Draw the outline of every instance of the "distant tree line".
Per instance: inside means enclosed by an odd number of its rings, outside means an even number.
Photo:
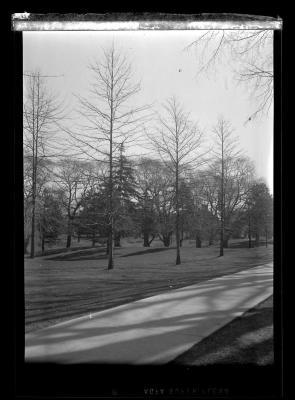
[[[176,236],[176,221],[178,217],[179,247],[186,239],[195,240],[195,247],[209,246],[222,239],[222,249],[228,247],[228,243],[231,238],[249,238],[249,248],[258,245],[262,236],[266,243],[272,236],[272,217],[273,199],[266,184],[252,177],[253,167],[248,158],[240,157],[234,160],[227,159],[224,173],[223,200],[221,190],[221,177],[216,160],[212,160],[206,167],[197,172],[190,171],[180,177],[178,199],[178,216],[176,206],[175,174],[160,159],[143,157],[131,162],[123,154],[114,167],[114,247],[121,247],[121,238],[132,236],[137,238],[141,237],[143,247],[150,247],[154,239],[158,238],[166,248],[171,246],[173,235]],[[108,180],[104,165],[96,165],[71,159],[63,159],[58,163],[43,164],[47,181],[41,180],[37,183],[35,221],[42,250],[46,250],[44,245],[56,242],[61,235],[65,235],[64,247],[71,248],[73,236],[78,242],[82,237],[88,239],[94,247],[96,243],[108,245],[108,217],[107,212],[108,190]],[[26,180],[25,189],[25,252],[27,252],[31,233],[31,206],[30,183]]]

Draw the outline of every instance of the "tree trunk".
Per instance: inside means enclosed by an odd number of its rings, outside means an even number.
[[[179,231],[177,228],[176,237],[176,265],[179,265],[181,263],[180,258],[180,242]]]
[[[106,255],[109,255],[109,239],[108,237],[106,244]]]
[[[251,233],[248,233],[248,248],[252,248]]]
[[[144,234],[143,239],[144,239],[143,246],[146,247],[150,247],[149,237],[149,233],[145,231],[144,230]]]
[[[169,247],[170,245],[170,235],[168,234],[164,235],[163,236],[163,243],[165,247]]]
[[[113,235],[112,228],[110,234],[109,232],[108,249],[108,270],[112,269],[114,268],[113,257]]]
[[[255,244],[257,248],[259,245],[260,240],[260,236],[259,233],[256,233],[255,238]]]
[[[35,219],[36,199],[36,186],[37,166],[37,157],[36,157],[38,153],[37,150],[37,143],[35,143],[35,137],[33,140],[33,155],[32,176],[32,209],[31,230],[31,243],[30,258],[34,258],[35,254]]]
[[[182,223],[181,236],[180,242],[180,246],[181,248],[183,243],[184,237],[183,225]]]
[[[71,234],[69,234],[67,236],[66,247],[68,250],[71,246]]]
[[[221,199],[220,197],[221,204],[221,208],[220,235],[220,251],[219,256],[223,256],[224,254],[224,228],[225,208],[224,187],[224,138],[223,133],[222,131],[221,151],[221,189],[220,193]]]
[[[42,236],[41,246],[41,250],[42,254],[44,254],[45,248],[45,239],[43,235]]]
[[[108,270],[114,269],[113,250],[113,233],[114,229],[113,206],[113,87],[111,87],[110,90],[111,91],[110,96],[111,109],[110,128],[110,141],[109,139],[110,144],[109,151],[109,169],[110,167],[109,176],[109,231],[109,235],[108,258]],[[112,61],[113,64],[113,58]]]
[[[27,254],[28,252],[27,248],[29,243],[30,237],[26,237],[24,240],[24,254]]]
[[[170,247],[170,238],[166,239],[168,238],[164,238],[164,239],[163,243],[165,247]]]
[[[79,233],[78,232],[77,241],[79,244],[80,242],[80,238],[81,238]]]
[[[71,246],[72,231],[71,228],[71,218],[70,214],[68,214],[68,218],[67,233],[67,238],[66,247],[68,250]]]
[[[181,264],[180,257],[180,243],[178,240],[177,244],[178,242],[177,246],[176,259],[176,265],[177,265]]]
[[[220,239],[220,251],[219,256],[223,256],[224,254],[223,247],[224,249],[224,244],[223,229],[223,220],[221,223]]]
[[[267,229],[265,232],[265,242],[266,248],[268,246],[268,242]]]
[[[34,258],[35,254],[35,206],[33,206],[32,216],[32,220],[31,225],[32,223],[31,230],[31,243],[30,258]]]
[[[201,248],[202,246],[202,241],[199,235],[196,235],[196,248]]]
[[[252,247],[251,234],[251,223],[250,218],[249,216],[248,223],[248,247],[250,248]]]
[[[151,239],[148,243],[148,246],[149,248],[152,242],[155,238],[155,234],[154,236],[153,234]]]
[[[176,182],[176,209],[176,227],[175,225],[176,231],[176,265],[177,265],[181,264],[180,255],[180,221],[179,202],[179,195],[178,178],[179,180],[178,171],[178,161],[177,159],[176,168],[176,176],[175,174]],[[178,141],[177,143],[177,158],[178,156]]]

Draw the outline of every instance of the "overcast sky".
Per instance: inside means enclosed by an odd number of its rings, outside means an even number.
[[[255,104],[249,97],[249,93],[244,86],[238,85],[234,79],[230,65],[230,59],[226,60],[218,66],[215,74],[198,76],[195,52],[183,50],[198,37],[200,31],[158,31],[102,32],[24,32],[23,47],[23,57],[24,71],[32,71],[39,67],[43,75],[64,75],[59,78],[48,78],[48,85],[55,91],[60,93],[70,107],[75,107],[75,98],[72,93],[87,95],[91,78],[87,65],[94,59],[98,59],[101,54],[101,47],[107,48],[114,39],[115,46],[120,47],[132,63],[134,81],[141,80],[141,91],[137,100],[141,103],[153,103],[155,108],[160,110],[161,104],[174,94],[186,110],[191,112],[191,119],[195,120],[204,131],[206,136],[212,137],[211,129],[220,115],[230,120],[240,141],[241,146],[249,157],[255,162],[257,176],[264,178],[272,193],[273,185],[273,114],[272,107],[267,115],[253,122],[245,123],[248,117],[255,109]]]

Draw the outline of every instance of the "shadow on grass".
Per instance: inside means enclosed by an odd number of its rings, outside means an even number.
[[[244,241],[234,242],[229,242],[229,248],[249,248],[249,244],[248,240]],[[261,240],[258,245],[255,241],[252,241],[251,246],[251,248],[260,247],[266,247],[265,243],[266,242]],[[268,240],[268,244],[273,244],[273,240],[270,240],[269,242]]]
[[[93,247],[90,245],[83,245],[85,246],[80,246],[68,248],[65,247],[59,248],[48,249],[46,250],[42,253],[41,251],[37,251],[35,255],[35,258],[49,256],[57,254],[61,254],[78,251],[81,250],[91,249]],[[30,258],[29,253],[25,253],[25,258]]]
[[[126,254],[121,256],[122,258],[125,257],[140,255],[146,254],[148,253],[152,253],[161,252],[167,250],[175,249],[175,247],[161,247],[159,248],[150,248],[134,252]]]
[[[91,260],[95,260],[106,259],[109,257],[106,253],[106,248],[93,248],[86,250],[76,251],[72,253],[65,254],[59,255],[55,257],[50,257],[50,261],[68,261]],[[168,248],[164,247],[162,248],[151,248],[125,254],[121,255],[116,255],[116,257],[127,257],[146,254],[151,253],[160,252],[171,249],[174,249],[174,247],[170,247]]]
[[[35,256],[36,258],[40,257],[49,256],[57,254],[63,256],[64,253],[70,253],[75,252],[75,254],[80,251],[88,250],[89,249],[90,251],[95,250],[92,245],[83,245],[85,246],[80,246],[68,248],[62,247],[60,248],[46,249],[43,254],[41,251],[36,252]],[[139,250],[139,251],[124,255],[121,257],[126,257],[135,255],[139,255],[147,253],[151,253],[161,251],[172,249],[175,249],[175,247],[159,247],[155,248],[146,248],[143,250]],[[248,240],[243,240],[241,241],[229,242],[228,248],[248,248]],[[252,240],[252,248],[259,247],[265,247],[265,241],[261,240],[258,246],[254,240]],[[269,240],[267,244],[273,244],[273,240]],[[25,258],[29,258],[29,253],[25,254]],[[54,259],[56,258],[51,258]]]
[[[106,248],[101,247],[103,248],[93,248],[85,250],[80,250],[73,252],[65,254],[62,254],[55,257],[50,257],[49,261],[69,261],[88,260],[107,259],[106,250]]]

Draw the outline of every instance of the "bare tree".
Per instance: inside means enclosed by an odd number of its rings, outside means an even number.
[[[223,247],[227,247],[228,235],[224,235],[229,228],[230,222],[230,218],[233,213],[239,206],[244,205],[245,200],[254,172],[253,164],[244,156],[238,148],[238,139],[233,136],[233,129],[229,121],[224,120],[221,116],[213,130],[215,145],[215,150],[212,150],[214,157],[213,162],[210,167],[207,189],[207,193],[211,208],[214,209],[220,220],[220,257],[224,254]]]
[[[140,90],[140,83],[133,84],[131,66],[126,57],[119,52],[113,44],[109,49],[103,50],[103,54],[101,58],[90,65],[89,68],[93,74],[93,80],[88,97],[77,96],[80,108],[79,114],[85,122],[79,132],[67,131],[73,140],[73,145],[79,149],[80,154],[97,161],[105,160],[108,166],[109,171],[108,188],[108,204],[109,246],[108,269],[113,269],[114,265],[113,254],[114,220],[114,165],[115,161],[120,155],[121,144],[123,141],[125,147],[132,144],[142,129],[142,124],[143,112],[148,108],[144,106],[133,106],[129,103],[132,99]]]
[[[157,228],[158,236],[161,241],[165,247],[170,247],[172,239],[173,229],[175,225],[174,219],[175,208],[175,204],[174,175],[171,169],[160,163],[157,170],[154,174],[151,187],[154,206],[154,209],[156,213],[157,223]]]
[[[195,49],[198,62],[198,74],[205,72],[209,72],[217,69],[220,64],[225,60],[229,60],[232,65],[237,81],[244,83],[246,88],[250,90],[250,96],[251,100],[256,99],[256,109],[252,114],[247,117],[247,122],[259,115],[266,114],[272,105],[273,97],[273,30],[211,30],[204,32],[193,42],[185,49]]]
[[[173,172],[174,176],[175,208],[175,212],[176,216],[175,221],[176,245],[176,265],[181,264],[180,255],[180,205],[179,188],[180,176],[187,170],[197,166],[202,158],[200,154],[196,154],[199,152],[202,142],[202,135],[197,126],[190,121],[189,114],[185,112],[180,104],[175,97],[171,97],[163,106],[164,112],[164,116],[159,116],[159,125],[156,129],[156,134],[149,137],[152,145],[159,155],[166,166]]]
[[[237,155],[235,150],[236,142],[231,138],[232,130],[230,123],[221,118],[220,118],[217,124],[213,129],[213,131],[216,136],[218,143],[218,150],[214,152],[220,166],[220,186],[219,193],[220,215],[220,256],[223,256],[224,238],[224,228],[225,206],[225,161],[231,159]]]
[[[49,186],[45,186],[39,199],[38,203],[37,212],[38,229],[41,241],[41,251],[43,255],[45,251],[45,243],[55,243],[59,235],[62,231],[63,225],[63,221],[62,208],[58,198],[57,194],[53,188]]]
[[[36,216],[39,205],[39,201],[42,196],[43,190],[50,179],[49,165],[49,160],[42,158],[38,158],[38,168],[37,172],[35,176],[35,185],[32,184],[33,166],[32,159],[32,155],[25,149],[23,157],[24,171],[23,175],[24,181],[24,238],[24,252],[26,255],[29,242],[31,237],[32,225],[32,209],[34,204],[34,221],[36,220]],[[35,191],[35,195],[33,196],[33,190]],[[33,204],[31,199],[35,199]]]
[[[196,240],[196,247],[202,247],[202,239],[208,239],[208,246],[212,245],[217,232],[217,216],[214,209],[210,206],[209,197],[207,194],[207,170],[201,170],[196,174],[192,173],[187,177],[186,182],[187,189],[184,194],[182,189],[181,196],[185,196],[184,208],[185,206],[184,212],[187,228],[189,232]]]
[[[31,173],[30,181],[31,191],[31,246],[30,255],[32,259],[35,254],[35,220],[38,176],[42,167],[41,160],[46,157],[46,151],[49,147],[49,143],[53,136],[57,131],[58,124],[64,117],[64,108],[56,95],[51,94],[48,89],[46,83],[46,78],[38,71],[25,75],[28,79],[25,87],[24,116],[24,151],[31,165],[30,169]]]
[[[57,165],[57,170],[54,172],[55,178],[54,182],[57,187],[61,204],[66,213],[67,223],[67,238],[66,247],[70,248],[71,244],[71,240],[73,233],[73,224],[78,211],[81,207],[85,196],[92,183],[92,177],[88,170],[89,165],[78,161],[66,158],[60,161]]]

